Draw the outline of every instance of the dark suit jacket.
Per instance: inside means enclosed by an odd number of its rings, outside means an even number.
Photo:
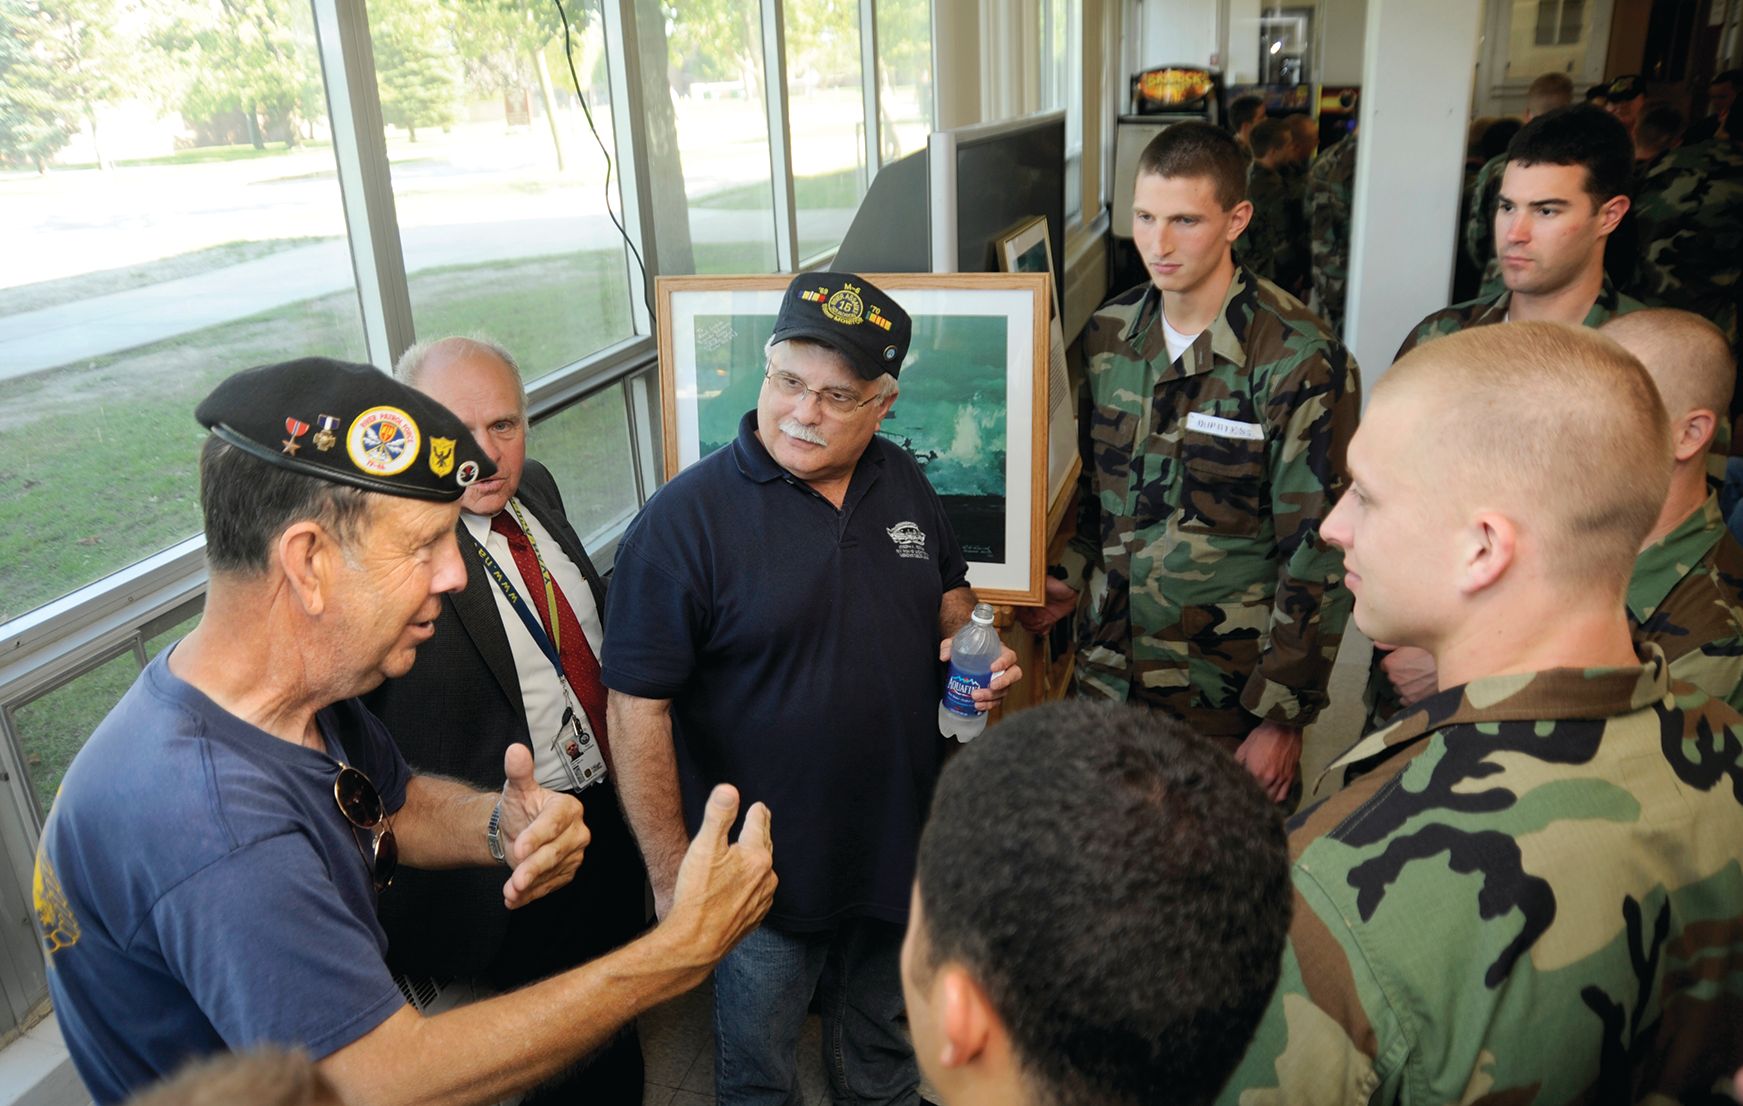
[[[434,637],[420,647],[412,671],[366,695],[365,702],[383,721],[409,763],[417,772],[448,776],[491,791],[502,787],[504,754],[510,741],[529,744],[520,686],[504,624],[497,609],[492,584],[475,554],[462,522],[459,535],[469,581],[463,592],[443,596]],[[477,975],[499,952],[509,918],[500,898],[506,872],[500,867],[429,872],[403,868],[380,900],[380,915],[390,940],[389,963],[409,975],[443,978]],[[556,484],[545,467],[528,459],[516,498],[555,538],[586,579],[603,619],[605,587],[566,517]]]

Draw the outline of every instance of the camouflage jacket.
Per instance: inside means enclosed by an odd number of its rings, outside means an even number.
[[[1489,298],[1503,290],[1493,237],[1495,211],[1503,172],[1508,160],[1504,152],[1486,162],[1477,173],[1462,235],[1462,245],[1467,257],[1483,276],[1479,298]]]
[[[1326,683],[1350,609],[1340,554],[1319,539],[1318,526],[1347,480],[1343,457],[1358,418],[1360,388],[1355,360],[1297,300],[1239,268],[1217,319],[1175,363],[1167,358],[1160,292],[1145,283],[1105,305],[1090,322],[1085,339],[1090,449],[1080,486],[1080,519],[1062,564],[1066,580],[1082,593],[1075,678],[1078,693],[1156,705],[1214,737],[1241,737],[1261,718],[1298,726],[1310,722],[1326,702]]]
[[[1258,275],[1277,284],[1293,295],[1304,294],[1303,282],[1306,276],[1305,233],[1300,205],[1291,203],[1289,187],[1281,173],[1255,161],[1249,169],[1248,198],[1254,207],[1251,221],[1236,243],[1235,254],[1239,262]]]
[[[1635,564],[1627,596],[1627,608],[1639,641],[1655,643],[1666,655],[1672,676],[1743,712],[1743,548],[1727,531],[1715,496],[1710,493],[1703,505],[1663,539],[1642,550]]]
[[[1351,134],[1322,153],[1309,171],[1305,203],[1309,229],[1312,286],[1318,310],[1334,333],[1341,334],[1344,318],[1350,247],[1350,229],[1357,135]]]
[[[1400,358],[1424,341],[1476,326],[1498,324],[1506,321],[1512,292],[1504,289],[1494,298],[1481,297],[1444,308],[1425,317],[1411,332],[1400,347],[1394,359]],[[1628,296],[1618,292],[1606,276],[1600,293],[1581,324],[1587,327],[1597,327],[1618,315],[1641,309],[1644,305]]]
[[[1658,648],[1645,646],[1640,667],[1552,671],[1486,678],[1436,694],[1352,748],[1338,763],[1369,765],[1348,787],[1289,822],[1296,903],[1280,981],[1252,1044],[1219,1101],[1227,1104],[1516,1103],[1696,1102],[1743,1060],[1743,717],[1691,686],[1672,681]]]
[[[1743,155],[1724,142],[1710,141],[1681,148],[1661,156],[1647,168],[1637,184],[1633,204],[1640,254],[1632,293],[1648,305],[1681,308],[1702,315],[1723,329],[1734,348],[1738,348],[1740,303],[1743,294]]]

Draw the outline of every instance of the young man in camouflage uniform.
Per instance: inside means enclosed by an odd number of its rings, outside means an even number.
[[[1344,320],[1350,245],[1350,226],[1354,178],[1357,154],[1357,134],[1353,131],[1346,137],[1329,147],[1309,169],[1305,206],[1309,226],[1313,304],[1330,329],[1341,337]]]
[[[1494,236],[1494,217],[1499,188],[1509,155],[1504,152],[1487,161],[1479,171],[1473,186],[1474,199],[1470,206],[1463,233],[1463,246],[1469,260],[1484,275],[1479,297],[1490,297],[1502,290],[1502,283]],[[1535,118],[1549,111],[1567,106],[1573,102],[1573,84],[1565,73],[1554,72],[1544,74],[1533,80],[1527,91],[1526,106],[1521,120],[1528,124]]]
[[[1423,342],[1472,327],[1515,321],[1548,321],[1595,327],[1642,305],[1614,290],[1602,267],[1606,242],[1630,204],[1626,192],[1632,167],[1633,145],[1621,123],[1600,109],[1581,105],[1551,111],[1524,127],[1511,145],[1495,217],[1496,240],[1502,244],[1505,289],[1494,297],[1457,304],[1427,316],[1406,338],[1397,353],[1400,358]],[[1376,729],[1394,714],[1405,697],[1432,687],[1433,673],[1418,652],[1391,649],[1395,643],[1377,642],[1363,699],[1368,714],[1364,730]]]
[[[1613,319],[1600,331],[1632,353],[1646,367],[1669,414],[1675,458],[1669,494],[1636,560],[1627,593],[1627,612],[1638,642],[1655,644],[1664,653],[1671,677],[1691,684],[1743,711],[1743,548],[1729,535],[1709,480],[1711,451],[1734,389],[1735,366],[1722,334],[1710,323],[1690,313],[1667,309],[1646,309]],[[1387,671],[1398,675],[1391,707],[1410,706],[1438,690],[1433,658],[1423,650],[1407,647],[1395,650],[1385,663]]]
[[[1236,260],[1252,272],[1276,284],[1294,296],[1304,297],[1307,274],[1306,244],[1301,205],[1290,201],[1289,186],[1282,172],[1296,152],[1293,129],[1285,117],[1266,119],[1252,129],[1250,140],[1253,156],[1247,179],[1247,197],[1254,210],[1247,228],[1235,244]]]
[[[1668,422],[1649,378],[1624,350],[1583,328],[1527,322],[1460,333],[1414,351],[1380,379],[1349,453],[1352,486],[1323,526],[1326,539],[1344,550],[1358,625],[1369,635],[1429,649],[1449,686],[1355,746],[1337,763],[1362,773],[1346,788],[1290,823],[1296,906],[1278,990],[1221,1102],[1368,1103],[1699,1101],[1743,1059],[1743,716],[1691,686],[1672,683],[1662,651],[1633,643],[1624,604],[1635,555],[1664,502],[1673,459]]]
[[[1469,327],[1507,321],[1557,321],[1573,325],[1598,326],[1614,315],[1641,306],[1611,287],[1604,270],[1605,245],[1628,209],[1634,150],[1627,131],[1613,116],[1584,104],[1550,111],[1525,126],[1511,143],[1493,218],[1494,238],[1499,247],[1504,291],[1454,305],[1429,315],[1413,330],[1399,351],[1400,357],[1422,341]]]
[[[1285,799],[1295,781],[1302,730],[1326,703],[1326,684],[1349,611],[1339,556],[1318,538],[1318,526],[1343,482],[1343,453],[1357,422],[1360,388],[1352,357],[1301,304],[1234,263],[1230,248],[1248,224],[1244,158],[1230,135],[1208,125],[1182,122],[1155,138],[1141,156],[1134,196],[1134,239],[1153,279],[1112,300],[1094,316],[1085,335],[1091,452],[1081,484],[1078,531],[1048,582],[1048,606],[1024,613],[1024,625],[1039,630],[1084,603],[1077,636],[1076,693],[1157,707],[1226,744],[1275,800]]]

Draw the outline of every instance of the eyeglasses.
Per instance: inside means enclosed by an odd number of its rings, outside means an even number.
[[[360,770],[342,763],[333,789],[335,800],[341,813],[354,828],[372,831],[370,851],[364,853],[361,843],[357,842],[359,850],[372,872],[375,890],[378,895],[388,888],[397,870],[398,856],[396,839],[379,793],[372,781]]]
[[[765,379],[771,383],[779,394],[787,398],[798,400],[808,393],[816,395],[820,403],[837,415],[847,416],[881,398],[878,393],[862,401],[856,392],[843,388],[810,389],[801,378],[782,371],[770,370],[765,373]]]

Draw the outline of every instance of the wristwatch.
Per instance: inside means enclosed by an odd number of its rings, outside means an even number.
[[[502,801],[500,797],[490,817],[486,835],[487,845],[490,853],[495,860],[506,864],[506,857],[500,834],[500,825],[502,814]]]

